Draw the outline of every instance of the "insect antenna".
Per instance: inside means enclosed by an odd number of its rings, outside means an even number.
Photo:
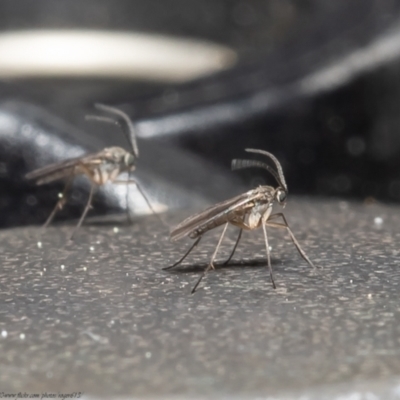
[[[231,165],[231,169],[233,170],[237,170],[246,168],[257,167],[267,169],[274,177],[281,186],[281,184],[279,177],[279,176],[276,171],[271,168],[270,166],[263,162],[255,160],[239,159],[233,159]]]
[[[123,127],[120,123],[120,122],[112,118],[103,116],[93,115],[86,115],[85,118],[85,120],[91,121],[104,122],[117,125],[121,130],[122,131],[124,132]]]
[[[283,172],[282,166],[281,165],[277,158],[272,154],[266,151],[257,149],[253,149],[247,148],[246,151],[249,152],[254,153],[261,154],[268,157],[275,163],[279,177],[278,182],[287,193],[289,191],[288,190],[287,186]]]
[[[134,128],[133,124],[131,120],[126,113],[119,109],[114,107],[101,104],[97,103],[93,106],[99,110],[111,114],[117,118],[116,120],[112,118],[100,116],[87,116],[87,119],[93,119],[106,122],[117,123],[121,126],[122,130],[127,138],[132,149],[132,153],[136,158],[139,156],[139,152]]]
[[[121,125],[115,120],[111,118],[103,116],[91,115],[86,115],[85,118],[87,120],[92,120],[96,121],[109,123],[112,124],[116,124],[119,126]]]

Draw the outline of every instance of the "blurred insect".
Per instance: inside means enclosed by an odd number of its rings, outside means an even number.
[[[36,181],[36,185],[43,185],[61,179],[66,179],[67,181],[59,200],[43,226],[46,227],[50,224],[57,212],[62,209],[66,202],[66,195],[71,186],[73,180],[76,176],[85,175],[89,178],[91,184],[89,196],[84,210],[71,236],[71,239],[82,224],[90,208],[95,190],[99,186],[103,185],[108,182],[116,184],[135,184],[152,212],[157,215],[139,184],[130,177],[130,172],[135,170],[139,153],[134,130],[133,125],[130,119],[125,113],[118,109],[113,107],[100,104],[96,104],[94,108],[111,115],[111,117],[101,116],[86,116],[89,119],[118,124],[130,142],[131,152],[119,147],[112,147],[106,148],[96,153],[90,154],[45,166],[27,174],[26,179]],[[124,172],[128,172],[128,180],[117,180],[118,176]],[[127,212],[128,210],[128,199],[127,197]]]
[[[225,233],[229,224],[241,228],[233,249],[228,259],[224,264],[228,264],[235,252],[241,237],[243,229],[252,230],[262,226],[263,228],[269,272],[273,288],[276,288],[272,272],[267,232],[266,227],[281,228],[286,229],[301,256],[310,266],[314,268],[313,264],[301,247],[291,230],[283,213],[271,214],[274,203],[278,202],[284,208],[288,191],[281,165],[274,155],[266,151],[255,149],[246,149],[247,152],[256,153],[269,157],[275,164],[276,171],[268,165],[256,160],[249,160],[233,159],[232,164],[232,170],[254,167],[264,168],[272,174],[278,183],[278,188],[264,185],[228,200],[212,206],[204,211],[189,217],[173,229],[170,234],[171,240],[175,241],[187,236],[196,240],[183,257],[172,266],[164,268],[164,270],[173,268],[181,264],[190,253],[199,243],[204,233],[219,226],[224,225],[223,230],[210,262],[192,289],[193,294],[203,278],[211,269],[216,269],[213,264]],[[273,221],[281,217],[282,222]]]

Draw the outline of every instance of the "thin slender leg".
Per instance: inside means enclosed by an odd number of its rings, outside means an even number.
[[[164,270],[168,270],[173,268],[177,266],[183,262],[184,260],[198,244],[200,241],[202,237],[203,236],[201,236],[197,238],[197,239],[189,249],[180,260],[179,260],[174,264],[172,266],[161,268]]]
[[[57,212],[57,211],[61,210],[66,202],[66,195],[68,191],[71,186],[74,176],[72,174],[68,179],[62,193],[62,196],[58,201],[55,206],[53,210],[47,219],[42,228],[45,228],[51,223]]]
[[[284,224],[276,223],[267,221],[267,225],[272,227],[281,228],[285,228],[288,232],[290,236],[290,237],[302,258],[308,263],[311,267],[316,268],[315,266],[306,254],[295,237],[293,233],[288,225],[288,223],[283,213],[276,213],[278,214],[273,214],[270,218],[275,216],[283,218]]]
[[[229,257],[223,264],[223,265],[227,265],[232,258],[235,252],[242,235],[243,229],[240,229],[236,242],[232,251]]]
[[[132,221],[129,208],[129,183],[127,183],[131,180],[130,171],[128,173],[128,178],[129,178],[126,184],[126,205],[127,219],[129,224],[132,224]]]
[[[223,239],[225,233],[228,226],[228,223],[226,223],[223,230],[216,248],[212,256],[211,260],[209,264],[200,277],[193,288],[191,292],[193,294],[196,290],[196,289],[204,277],[208,272],[211,269],[215,269],[213,263]]]
[[[271,264],[270,255],[269,245],[268,240],[266,226],[266,222],[263,217],[262,223],[265,241],[267,257],[269,271],[272,284],[273,288],[276,289],[276,286],[273,277]]]
[[[95,186],[93,183],[91,186],[89,197],[83,213],[81,217],[70,238],[72,241],[75,234],[82,224],[84,219],[86,216],[91,206],[92,201],[95,188]]]
[[[163,219],[161,217],[153,208],[151,204],[140,185],[133,179],[129,179],[128,181],[113,181],[114,184],[135,184],[142,196],[146,202],[150,210],[151,210],[153,214],[157,216],[157,217],[164,226],[168,226],[167,225]]]

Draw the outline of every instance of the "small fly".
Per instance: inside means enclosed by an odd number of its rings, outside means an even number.
[[[266,151],[255,149],[246,149],[247,152],[256,153],[269,157],[275,164],[276,170],[264,162],[252,160],[233,159],[232,164],[232,170],[254,167],[264,168],[271,173],[278,183],[278,187],[264,185],[240,195],[210,207],[204,211],[189,217],[172,230],[170,236],[171,240],[175,241],[187,236],[192,239],[196,239],[184,256],[173,265],[163,269],[165,270],[173,268],[179,265],[199,243],[204,233],[219,226],[225,225],[215,250],[208,265],[194,286],[191,293],[195,292],[202,279],[211,269],[215,269],[214,261],[226,231],[229,224],[240,228],[236,242],[226,264],[232,259],[242,235],[242,230],[252,230],[262,226],[264,235],[269,272],[272,285],[275,290],[276,286],[273,278],[267,232],[267,227],[286,229],[301,256],[314,269],[314,265],[303,250],[291,230],[283,213],[272,214],[273,205],[277,202],[283,207],[285,206],[288,190],[281,165],[274,155]]]
[[[126,135],[131,147],[131,152],[119,147],[112,147],[106,148],[96,153],[90,154],[45,166],[27,174],[26,179],[36,181],[36,185],[43,185],[61,179],[66,179],[66,184],[59,200],[43,226],[46,227],[50,224],[57,212],[62,209],[66,202],[66,195],[75,177],[81,175],[86,175],[91,183],[89,196],[84,210],[76,227],[71,235],[71,239],[82,224],[90,208],[95,190],[99,187],[109,182],[116,184],[135,184],[152,212],[156,214],[142,189],[138,183],[129,176],[128,180],[118,180],[119,175],[124,172],[130,173],[135,170],[139,153],[134,130],[133,125],[130,119],[125,113],[118,109],[113,107],[101,104],[95,104],[96,109],[110,115],[110,117],[106,116],[89,116],[86,118],[112,123],[116,123]]]

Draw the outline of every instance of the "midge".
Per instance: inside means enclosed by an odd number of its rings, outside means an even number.
[[[286,229],[301,256],[310,266],[314,268],[313,264],[301,247],[291,230],[283,213],[272,214],[273,205],[276,201],[284,208],[288,190],[281,165],[274,155],[266,151],[255,149],[246,149],[247,152],[256,153],[269,157],[274,163],[276,167],[276,171],[268,165],[260,161],[235,159],[232,162],[232,169],[234,170],[252,167],[261,167],[269,171],[275,178],[278,184],[276,188],[264,185],[240,195],[210,207],[204,211],[187,218],[172,230],[170,235],[172,242],[187,236],[192,239],[197,239],[180,260],[173,265],[163,269],[166,270],[178,266],[199,243],[204,233],[219,226],[225,225],[215,250],[208,265],[192,289],[193,294],[208,270],[215,268],[213,263],[217,254],[228,225],[230,224],[240,229],[234,248],[225,264],[229,262],[233,256],[240,240],[243,229],[252,230],[262,226],[264,235],[269,272],[273,288],[276,288],[272,272],[267,232],[267,227]],[[280,218],[282,222],[276,222]]]
[[[96,153],[86,155],[61,162],[52,164],[29,173],[26,175],[26,179],[36,181],[36,185],[43,185],[61,179],[66,179],[66,184],[59,200],[43,226],[46,227],[50,224],[58,210],[61,210],[66,202],[66,195],[75,177],[81,175],[85,175],[89,178],[91,185],[88,200],[79,221],[72,234],[71,239],[79,228],[90,209],[94,193],[96,188],[109,182],[116,184],[135,184],[151,210],[155,213],[149,201],[138,183],[129,176],[129,180],[117,180],[118,176],[124,172],[130,172],[135,170],[139,153],[135,135],[133,125],[130,119],[125,113],[118,109],[113,107],[100,104],[96,104],[95,108],[105,113],[108,113],[112,117],[98,116],[87,116],[87,119],[91,119],[118,124],[127,137],[131,147],[131,152],[119,147],[112,147],[106,148]]]

